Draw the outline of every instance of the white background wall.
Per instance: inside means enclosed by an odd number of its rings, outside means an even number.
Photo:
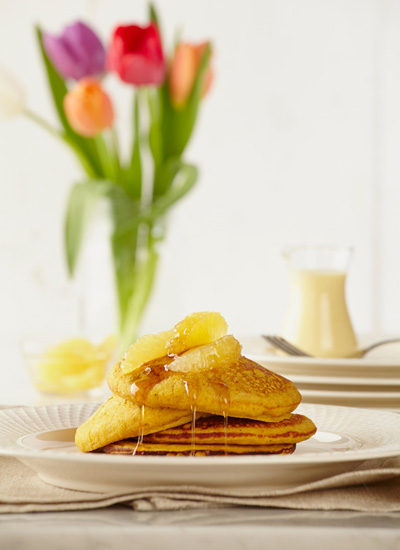
[[[165,329],[191,311],[210,309],[222,312],[236,335],[278,330],[286,307],[287,271],[280,254],[285,245],[295,243],[347,244],[356,247],[348,285],[348,302],[357,332],[400,332],[400,255],[400,0],[158,0],[164,33],[171,42],[176,25],[184,29],[184,39],[198,41],[210,37],[214,44],[215,82],[210,96],[205,100],[196,132],[185,157],[201,167],[201,177],[196,189],[170,213],[168,236],[154,296],[143,325],[143,332]],[[80,171],[67,150],[25,119],[0,123],[0,340],[3,352],[2,385],[26,384],[18,352],[18,340],[26,335],[74,332],[79,324],[79,286],[67,280],[62,247],[63,213],[71,183],[79,180]],[[0,64],[13,71],[24,84],[30,108],[56,123],[32,28],[35,22],[56,33],[67,23],[80,18],[92,24],[106,42],[116,23],[145,22],[147,13],[145,1],[112,0],[0,0]],[[129,127],[127,90],[111,76],[105,85],[116,100],[120,128],[125,140]]]

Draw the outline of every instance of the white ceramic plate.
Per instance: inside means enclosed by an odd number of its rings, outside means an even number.
[[[268,344],[260,337],[245,337],[240,340],[243,344],[245,354],[251,359],[271,370],[295,380],[295,376],[309,376],[323,378],[327,377],[356,378],[375,378],[377,382],[387,384],[386,379],[396,380],[400,381],[400,348],[396,345],[391,349],[396,349],[396,355],[378,358],[366,356],[365,358],[355,359],[317,358],[286,356],[275,355],[269,351]]]
[[[298,445],[294,454],[286,455],[230,457],[180,457],[122,456],[99,454],[83,454],[75,446],[73,440],[75,428],[94,412],[96,405],[87,403],[55,405],[44,407],[24,407],[0,411],[0,455],[16,457],[37,472],[42,480],[54,485],[71,489],[101,492],[127,492],[138,487],[182,485],[200,485],[209,487],[258,489],[263,488],[275,489],[292,487],[351,470],[366,460],[400,455],[400,415],[387,412],[319,405],[302,405],[296,410],[312,418],[318,428],[318,433],[309,440]]]
[[[367,408],[385,409],[394,412],[400,412],[400,392],[346,391],[325,390],[317,389],[311,389],[298,386],[300,392],[304,403],[316,403],[328,405],[347,406]]]
[[[363,388],[369,388],[371,392],[375,387],[377,391],[395,391],[400,392],[400,378],[375,378],[361,377],[317,376],[310,376],[299,374],[293,374],[289,377],[295,384],[313,386],[319,387],[321,389],[332,389],[335,387],[344,389],[347,388],[353,391],[367,391],[367,389],[360,389]]]

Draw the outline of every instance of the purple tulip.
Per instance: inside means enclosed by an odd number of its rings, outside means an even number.
[[[46,33],[43,34],[43,44],[47,54],[55,67],[62,77],[78,80],[84,77],[101,75],[105,70],[105,50],[98,36],[85,24],[81,22],[77,22],[66,27],[60,36],[56,36]]]

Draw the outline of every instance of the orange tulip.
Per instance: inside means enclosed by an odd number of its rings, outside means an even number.
[[[204,76],[202,92],[202,99],[208,93],[212,83],[213,77],[213,72],[209,64],[205,72]],[[203,42],[195,47],[195,50],[197,58],[197,66],[201,65],[200,64],[206,48],[210,44],[207,42]]]
[[[180,42],[176,47],[170,67],[168,84],[171,98],[173,105],[177,108],[182,107],[190,95],[205,49],[208,44],[207,42],[196,45]],[[202,98],[206,95],[210,87],[212,79],[212,71],[208,65],[205,73],[203,83]]]
[[[102,88],[99,82],[92,78],[83,78],[64,96],[64,110],[69,123],[77,133],[86,137],[93,137],[112,125],[114,117],[113,107],[110,98]]]

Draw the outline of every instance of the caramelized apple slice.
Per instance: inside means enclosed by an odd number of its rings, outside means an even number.
[[[227,331],[227,324],[224,318],[219,313],[213,312],[201,312],[189,315],[182,321],[177,324],[172,330],[162,332],[155,334],[146,335],[138,339],[136,343],[129,348],[121,360],[120,364],[125,373],[130,373],[145,363],[167,355],[171,356],[180,354],[192,348],[209,344],[217,340],[226,335]]]
[[[192,372],[210,369],[228,364],[237,362],[241,355],[242,346],[232,335],[228,335],[221,338],[212,343],[191,349],[176,357],[168,366],[168,370],[183,372]]]

